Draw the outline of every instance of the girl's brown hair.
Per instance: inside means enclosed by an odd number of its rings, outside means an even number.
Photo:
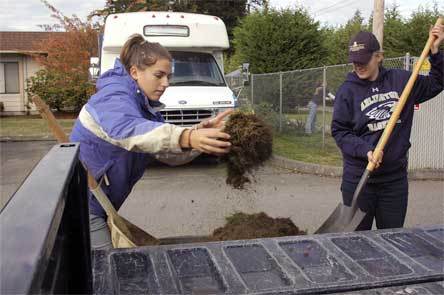
[[[172,62],[172,58],[170,54],[163,46],[158,43],[149,42],[145,40],[143,36],[139,34],[131,35],[122,48],[120,55],[120,60],[129,74],[131,66],[136,66],[138,69],[143,70],[148,67],[156,63],[160,59],[166,59]]]

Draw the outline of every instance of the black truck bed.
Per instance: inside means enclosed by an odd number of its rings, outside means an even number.
[[[1,294],[170,294],[387,294],[444,294],[444,225],[438,225],[408,229],[399,229],[233,241],[155,246],[90,252],[88,213],[85,174],[77,158],[78,144],[55,145],[34,169],[0,214],[1,243],[0,254],[0,280]]]

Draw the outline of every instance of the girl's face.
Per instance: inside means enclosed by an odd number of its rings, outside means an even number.
[[[383,57],[382,53],[378,52],[373,54],[372,58],[370,60],[367,64],[353,63],[353,69],[360,79],[365,80],[375,81],[378,76],[379,72],[379,65],[382,61]]]
[[[130,74],[137,83],[139,87],[143,92],[149,99],[154,101],[158,101],[164,92],[169,85],[169,79],[171,76],[171,62],[167,59],[158,59],[155,64],[152,65],[143,70],[138,69],[135,65],[130,68]]]

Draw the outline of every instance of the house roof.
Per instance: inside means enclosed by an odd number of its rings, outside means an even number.
[[[39,51],[36,45],[40,41],[46,39],[50,36],[56,34],[58,35],[65,34],[65,32],[30,32],[4,31],[0,31],[0,52],[12,52],[16,53],[37,52]]]

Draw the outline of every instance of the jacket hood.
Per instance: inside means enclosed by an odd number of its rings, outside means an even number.
[[[165,105],[159,101],[154,101],[145,96],[142,91],[138,86],[136,82],[129,74],[121,63],[119,58],[116,58],[115,63],[113,68],[107,71],[100,76],[96,83],[96,88],[97,92],[106,87],[113,85],[113,86],[120,85],[126,88],[132,93],[141,93],[140,97],[143,97],[143,101],[140,101],[141,104],[146,106],[152,113],[165,107]]]
[[[121,84],[129,88],[133,91],[137,91],[138,87],[137,84],[128,73],[122,64],[121,65],[120,59],[117,58],[113,68],[107,71],[100,76],[96,83],[96,88],[98,92],[105,87],[111,84]]]

